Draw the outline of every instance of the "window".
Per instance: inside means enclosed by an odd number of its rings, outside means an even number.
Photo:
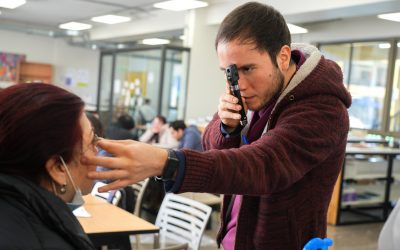
[[[326,58],[333,60],[341,67],[344,75],[344,82],[352,96],[352,105],[349,110],[350,126],[352,128],[366,129],[376,131],[383,131],[384,114],[387,80],[387,74],[389,67],[389,59],[390,45],[389,41],[377,41],[373,42],[360,42],[320,45],[320,49]]]

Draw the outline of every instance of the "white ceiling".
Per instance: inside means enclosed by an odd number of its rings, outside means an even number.
[[[136,17],[141,14],[146,13],[151,7],[153,3],[158,2],[158,0],[27,0],[27,4],[15,9],[1,9],[0,21],[6,21],[15,22],[21,24],[36,26],[51,28],[56,28],[59,24],[71,21],[79,21],[92,23],[89,18],[96,16],[107,14],[124,14]]]
[[[119,42],[133,36],[132,32],[125,35],[125,31],[136,29],[143,33],[147,23],[160,27],[160,29],[152,29],[165,36],[177,36],[177,25],[173,28],[168,28],[168,20],[172,20],[164,15],[180,16],[184,14],[173,14],[153,8],[152,4],[162,0],[27,0],[26,4],[13,10],[7,9],[0,9],[0,29],[4,29],[42,35],[51,35],[57,37],[66,36],[65,31],[59,29],[58,24],[73,21],[88,23],[93,25],[92,37],[96,37],[96,30],[108,34],[116,32],[115,38],[111,35],[105,39],[109,42]],[[283,13],[287,21],[297,24],[306,24],[312,22],[316,22],[360,16],[373,15],[388,12],[400,11],[400,0],[304,0],[300,2],[296,0],[265,0],[260,2],[268,3]],[[247,1],[241,0],[204,0],[211,4],[207,8],[207,24],[212,25],[218,24],[229,11]],[[89,18],[106,14],[116,14],[130,16],[133,20],[128,24],[118,24],[112,26],[91,22]],[[164,19],[157,22],[156,18],[163,15]],[[90,40],[90,35],[85,40]],[[184,24],[179,27],[181,29]]]

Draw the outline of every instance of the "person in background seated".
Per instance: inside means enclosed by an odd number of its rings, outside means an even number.
[[[97,138],[88,119],[83,111],[84,103],[79,97],[65,90],[50,84],[30,83],[32,84],[19,84],[3,89],[0,93],[0,238],[0,249],[95,249],[76,218],[71,211],[83,204],[82,194],[89,193],[93,185],[93,181],[87,178],[88,171],[94,171],[96,166],[81,163],[81,156],[95,156]]]
[[[179,141],[179,144],[178,149],[186,148],[187,149],[191,149],[199,151],[203,151],[201,143],[201,134],[197,127],[194,125],[187,127],[186,126],[185,122],[182,120],[176,120],[170,124],[171,132],[172,135],[175,139]]]
[[[98,137],[104,137],[104,131],[103,126],[100,120],[99,119],[97,114],[92,112],[86,111],[85,113],[91,124],[95,133]]]
[[[154,119],[151,125],[151,128],[147,129],[143,135],[139,138],[139,141],[143,142],[164,148],[177,148],[179,144],[179,143],[172,135],[168,125],[166,121],[166,118],[160,115],[157,115]]]
[[[105,137],[109,139],[119,140],[130,139],[134,140],[138,140],[138,137],[135,131],[133,131],[135,124],[133,119],[130,115],[123,113],[118,117],[117,122],[111,125],[106,131]]]
[[[101,122],[96,115],[91,112],[86,111],[85,113],[90,122],[94,132],[98,137],[104,137],[104,130]],[[106,151],[100,148],[98,148],[97,156],[113,156],[110,154]],[[96,171],[105,171],[109,170],[108,168],[100,166],[96,166]],[[110,183],[109,182],[108,180],[96,180],[96,182]]]
[[[154,145],[159,147],[166,148],[177,148],[179,143],[172,135],[168,125],[166,121],[166,118],[158,114],[152,121],[151,128],[147,129],[143,135],[139,139],[139,141]],[[153,223],[154,223],[158,212],[162,202],[165,195],[163,184],[157,181],[152,177],[149,182],[143,197],[143,208],[145,219]]]

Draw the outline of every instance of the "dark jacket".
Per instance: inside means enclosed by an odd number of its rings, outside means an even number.
[[[179,145],[179,149],[185,148],[199,151],[203,151],[201,141],[201,134],[197,127],[195,125],[191,125],[184,130],[184,133],[182,138],[180,141]]]
[[[0,174],[0,249],[77,249],[81,250],[94,249],[93,245],[83,230],[80,224],[64,202],[53,194],[31,182],[21,178]]]
[[[206,129],[203,138],[203,145],[207,152],[199,153],[183,149],[186,160],[185,176],[179,192],[205,192],[225,194],[221,218],[225,218],[227,203],[230,199],[230,194],[243,194],[243,199],[238,217],[235,249],[284,250],[300,250],[312,237],[325,237],[327,211],[334,185],[342,166],[344,158],[349,122],[347,109],[351,103],[351,97],[344,86],[340,67],[332,61],[325,59],[315,47],[301,45],[294,48],[302,51],[306,59],[278,99],[268,121],[263,135],[251,144],[241,146],[240,136],[225,138],[220,131],[221,121],[216,113]],[[223,236],[220,232],[216,241],[220,242]],[[246,126],[241,133],[246,133]]]
[[[132,140],[138,140],[138,138],[137,133],[135,129],[129,130],[121,127],[120,125],[116,124],[112,124],[106,131],[106,135],[104,136],[108,139],[121,140],[131,139]]]

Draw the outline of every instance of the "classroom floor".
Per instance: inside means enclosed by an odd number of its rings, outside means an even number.
[[[328,226],[328,231],[327,233],[328,237],[333,239],[334,243],[333,247],[330,247],[329,250],[376,250],[379,233],[384,223],[371,223],[369,224],[350,225],[340,226]],[[218,219],[219,213],[213,212],[212,228],[206,231],[201,246],[200,250],[218,250],[214,239],[218,229]]]
[[[341,226],[328,226],[328,230],[327,234],[329,238],[333,239],[334,243],[328,250],[376,250],[378,237],[384,223],[370,223],[368,224],[349,225]],[[217,248],[215,237],[219,228],[219,212],[212,212],[211,228],[205,231],[202,240],[200,250],[222,250]],[[141,239],[142,242],[141,249],[152,249],[153,237],[145,237]],[[134,241],[133,236],[131,241]],[[133,243],[132,247],[135,249]]]

